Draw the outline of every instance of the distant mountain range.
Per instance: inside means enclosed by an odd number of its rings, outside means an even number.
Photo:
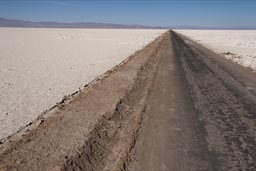
[[[12,19],[0,18],[0,27],[26,27],[31,28],[29,27],[36,28],[89,28],[116,29],[167,29],[163,27],[155,27],[139,25],[130,25],[116,24],[106,23],[86,22],[77,22],[71,23],[51,22],[36,22],[20,20]]]
[[[37,22],[21,20],[13,19],[0,18],[0,27],[15,27],[36,28],[86,28],[107,29],[195,29],[199,30],[208,29],[216,30],[220,29],[227,30],[256,30],[256,27],[211,27],[191,26],[187,25],[181,26],[171,26],[167,27],[155,26],[147,26],[135,24],[133,25],[116,24],[108,23],[86,22],[63,23],[61,22]]]

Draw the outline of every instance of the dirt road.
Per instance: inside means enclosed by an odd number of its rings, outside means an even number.
[[[207,148],[206,133],[201,122],[200,123],[198,113],[194,107],[189,92],[180,60],[176,58],[173,49],[173,44],[170,39],[162,57],[158,70],[157,70],[151,95],[140,132],[138,141],[135,149],[134,162],[130,164],[129,170],[137,171],[141,170],[150,171],[164,171],[169,170],[174,171],[193,170],[197,171],[202,170],[215,170],[214,159]]]
[[[134,148],[128,170],[133,171],[162,171],[166,170],[175,171],[221,170],[225,171],[250,170],[256,170],[256,129],[255,86],[256,75],[249,71],[222,59],[215,54],[186,38],[178,36],[176,33],[171,33],[171,41],[165,51],[157,71],[152,93],[139,135],[138,141]],[[250,87],[244,86],[245,84],[250,85]]]
[[[12,137],[8,141],[0,146],[0,170],[37,171],[53,170],[78,171],[84,170],[89,171],[113,171],[117,170],[132,171],[256,171],[256,73],[227,60],[185,37],[171,31],[164,34],[150,44],[146,48],[132,56],[120,66],[110,71],[98,81],[87,87],[69,103],[59,105],[57,112],[35,124],[35,128],[20,136]]]

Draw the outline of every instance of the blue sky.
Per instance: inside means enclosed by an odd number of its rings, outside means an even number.
[[[77,21],[90,22],[101,22],[127,24],[140,24],[152,26],[169,26],[190,25],[197,26],[220,27],[256,27],[256,0],[129,0],[82,0],[74,0],[72,1],[66,0],[0,0],[0,17],[38,21],[79,22]]]

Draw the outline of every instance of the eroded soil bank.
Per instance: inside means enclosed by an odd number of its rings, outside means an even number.
[[[105,77],[85,89],[67,105],[60,105],[58,111],[53,114],[27,133],[20,136],[10,138],[8,142],[1,145],[0,156],[0,170],[44,171],[49,170],[119,170],[122,168],[130,149],[133,145],[136,138],[136,134],[141,122],[142,115],[144,111],[147,99],[152,83],[153,76],[164,48],[165,48],[169,33],[165,33],[147,46],[142,50],[136,53],[118,67],[108,72]]]

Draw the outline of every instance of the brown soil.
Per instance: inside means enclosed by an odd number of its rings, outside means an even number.
[[[173,34],[173,41],[175,45],[176,53],[182,62],[182,65],[186,74],[186,78],[191,89],[194,103],[195,106],[199,111],[207,133],[208,149],[215,153],[220,163],[220,170],[228,170],[232,171],[243,170],[256,170],[256,164],[256,99],[254,93],[255,93],[256,83],[255,85],[256,75],[235,64],[221,58],[198,46],[190,40],[186,39],[182,40],[177,34]],[[251,89],[249,89],[242,84],[243,83],[251,84]],[[236,79],[239,75],[240,79]]]

